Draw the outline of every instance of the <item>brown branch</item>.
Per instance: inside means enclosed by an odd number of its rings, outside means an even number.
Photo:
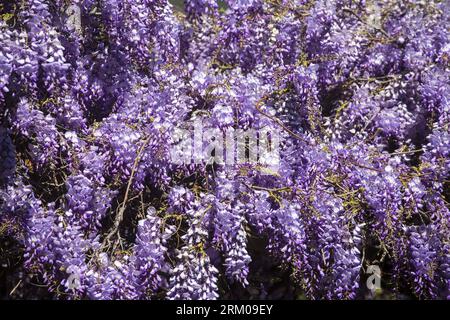
[[[253,185],[249,185],[245,183],[243,184],[248,187],[250,189],[258,190],[262,191],[275,192],[292,191],[292,188],[290,187],[271,188],[269,188]]]
[[[120,225],[123,220],[124,213],[128,202],[129,195],[134,176],[135,173],[143,152],[145,148],[149,141],[149,138],[145,139],[143,144],[140,148],[134,162],[124,197],[122,203],[114,221],[113,229],[111,230],[105,238],[102,244],[101,249],[103,249],[106,245],[112,238],[116,234],[118,234]]]

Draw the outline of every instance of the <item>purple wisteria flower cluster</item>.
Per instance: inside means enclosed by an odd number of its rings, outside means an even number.
[[[165,0],[0,0],[0,299],[356,299],[450,299],[450,1],[411,0],[187,0],[173,4]],[[256,163],[179,163],[171,160],[170,151],[180,142],[174,133],[180,125],[197,120],[222,131],[254,129],[280,133],[278,171]],[[380,270],[378,284],[372,281],[374,268]]]

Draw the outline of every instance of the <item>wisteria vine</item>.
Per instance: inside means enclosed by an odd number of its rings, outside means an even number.
[[[367,299],[380,297],[392,299],[450,299],[450,2],[409,0],[185,0],[174,5],[166,0],[0,0],[0,298],[105,299]],[[179,143],[175,128],[195,120],[224,132],[251,129],[281,132],[279,168],[276,172],[255,163],[178,163],[171,160],[171,149]],[[381,286],[375,290],[366,284],[374,265],[381,269]]]

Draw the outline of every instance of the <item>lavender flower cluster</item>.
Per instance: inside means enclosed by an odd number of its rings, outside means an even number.
[[[181,7],[164,0],[0,0],[0,298],[103,299],[337,299],[389,298],[450,299],[450,19],[450,1],[394,0],[225,0],[185,0]],[[255,163],[223,164],[173,163],[169,152],[178,142],[174,133],[178,125],[197,120],[218,129],[281,131],[279,171],[274,171]],[[381,269],[381,285],[374,291],[366,282],[374,265]]]

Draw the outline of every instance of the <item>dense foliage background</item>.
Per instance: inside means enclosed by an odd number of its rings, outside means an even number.
[[[0,297],[4,299],[36,298],[81,299],[329,299],[394,298],[449,299],[450,145],[450,1],[390,0],[231,0],[227,1],[195,0],[178,1],[174,6],[163,0],[0,0]],[[265,129],[282,131],[280,171],[272,172],[262,165],[177,164],[170,160],[170,149],[178,143],[174,128],[196,118],[217,129]],[[366,285],[374,266],[381,269],[381,289],[372,290]]]

